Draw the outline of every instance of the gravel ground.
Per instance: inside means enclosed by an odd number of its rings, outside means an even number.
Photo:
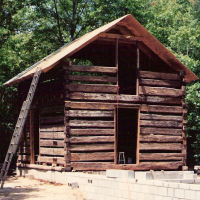
[[[84,200],[84,199],[80,190],[80,189],[76,188],[72,189],[72,188],[65,185],[53,183],[46,182],[38,180],[32,179],[34,180],[30,180],[27,178],[21,177],[17,177],[13,176],[15,177],[9,177],[9,179],[5,182],[4,187],[2,190],[0,187],[0,200],[26,200],[24,199],[33,200],[37,199],[44,200]]]

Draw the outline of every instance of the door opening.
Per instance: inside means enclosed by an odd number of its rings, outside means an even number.
[[[116,159],[118,164],[135,164],[137,163],[138,135],[138,115],[139,109],[135,108],[118,108],[118,112],[116,112],[116,114],[118,113],[118,117],[115,119],[119,121],[118,122],[116,121],[116,133],[115,142],[116,140],[115,150],[117,153]]]

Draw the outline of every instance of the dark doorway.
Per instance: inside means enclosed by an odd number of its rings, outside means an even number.
[[[119,161],[119,158],[119,154],[124,154],[125,162],[125,164],[136,164],[137,162],[137,151],[138,131],[138,109],[136,108],[118,108],[116,114],[118,113],[118,118],[117,116],[118,123],[116,123],[116,128],[117,134],[116,132],[117,146],[116,144],[117,152],[117,163],[119,164],[123,164],[123,158],[122,156]]]

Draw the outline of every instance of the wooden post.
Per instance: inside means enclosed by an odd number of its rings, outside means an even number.
[[[65,167],[68,166],[69,168],[69,164],[71,159],[70,157],[71,157],[69,146],[70,146],[69,141],[70,143],[70,131],[69,122],[69,118],[66,113],[68,112],[65,112],[71,108],[67,106],[67,102],[65,103],[64,112],[64,125],[65,127],[64,132],[65,136],[64,143],[65,141],[64,150],[65,154],[64,154],[66,165],[65,163]],[[69,71],[67,67],[72,66],[72,62],[70,61],[64,63],[63,69],[65,73],[64,74],[64,83],[65,85],[69,85],[70,84],[69,77]],[[65,89],[64,95],[65,97],[65,101],[68,101],[70,105],[70,93],[69,89]]]
[[[136,77],[136,95],[139,95],[139,77],[140,63],[140,56],[139,45],[139,41],[137,41],[137,62]]]
[[[30,110],[30,164],[35,164],[35,155],[34,140],[34,110]]]
[[[183,160],[183,165],[186,165],[187,155],[187,142],[186,131],[187,115],[187,110],[185,102],[186,90],[186,84],[187,82],[185,78],[184,80],[185,72],[186,71],[180,71],[180,73],[182,84],[181,88],[182,92],[182,103],[183,115],[182,113],[183,119],[183,125],[182,132],[183,130],[182,135],[183,139],[182,154],[184,155]]]
[[[118,67],[119,69],[118,64],[118,38],[116,38],[115,43],[115,66],[117,69],[117,107],[115,111],[116,115],[115,113],[115,141],[114,146],[115,144],[114,153],[114,163],[117,164],[117,156],[118,152],[117,154],[118,138],[118,105],[119,101],[118,103],[119,93],[119,81],[118,70],[119,72]]]

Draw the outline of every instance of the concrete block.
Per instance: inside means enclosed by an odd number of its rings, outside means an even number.
[[[172,197],[174,197],[174,188],[167,188],[168,191],[167,196]]]
[[[115,189],[114,194],[116,197],[121,198],[121,190],[117,189]]]
[[[95,193],[102,194],[102,187],[96,186],[95,187]]]
[[[154,196],[154,200],[163,200],[163,196],[155,195]]]
[[[141,191],[141,185],[139,184],[134,184],[132,189],[134,190],[132,191],[139,192]]]
[[[106,176],[109,177],[116,178],[120,178],[121,176],[121,170],[113,169],[107,169],[106,172]]]
[[[141,184],[146,184],[146,180],[144,179],[136,179],[136,183]]]
[[[197,174],[184,174],[183,177],[183,179],[190,179],[197,178]]]
[[[196,194],[194,190],[185,190],[185,199],[195,200],[196,198]]]
[[[112,200],[111,196],[105,195],[104,198],[104,200]]]
[[[78,182],[72,182],[71,185],[72,188],[79,188]]]
[[[173,198],[173,200],[179,200],[181,199],[176,198]]]
[[[196,200],[199,200],[200,198],[200,191],[196,191]]]
[[[112,196],[111,195],[111,199],[114,200],[120,200],[118,197]]]
[[[109,189],[104,187],[102,187],[101,193],[104,195],[108,195],[109,191]]]
[[[196,179],[194,179],[194,183],[200,183],[200,179],[198,178]]]
[[[149,189],[150,194],[158,194],[158,187],[156,186],[150,186]]]
[[[179,183],[170,183],[170,181],[168,186],[172,188],[179,188]]]
[[[164,186],[164,182],[160,181],[154,181],[154,185],[157,186],[162,186],[160,187]]]
[[[119,189],[119,182],[115,181],[111,181],[111,188],[115,189]]]
[[[139,200],[145,200],[145,194],[143,193],[136,193],[136,199]]]
[[[162,196],[167,196],[168,194],[168,190],[167,189],[169,188],[165,187],[158,187],[158,194]]]
[[[179,183],[184,183],[187,184],[185,183],[190,184],[194,183],[194,179],[184,179],[179,181],[181,182]]]
[[[151,187],[147,185],[141,185],[140,189],[141,188],[140,192],[141,191],[142,193],[146,193],[145,194],[150,192],[149,188]]]
[[[198,190],[199,192],[200,188],[200,185],[196,184],[190,184],[190,189],[193,190]]]
[[[119,189],[122,190],[126,190],[127,191],[128,190],[128,186],[127,183],[123,182],[119,182]]]
[[[127,191],[123,190],[121,192],[121,197],[124,198],[131,198],[131,197],[130,194],[131,196],[130,192],[130,191],[125,190]]]
[[[111,188],[108,188],[108,195],[110,196],[114,196],[114,194],[115,190]]]
[[[145,194],[145,199],[148,200],[154,200],[154,196],[151,194]]]
[[[131,191],[131,199],[136,200],[136,194],[138,193]]]
[[[184,183],[180,183],[179,186],[180,189],[189,189],[189,184]]]
[[[172,197],[163,197],[163,200],[172,200]]]
[[[147,180],[152,180],[153,179],[152,174],[151,172],[135,172],[135,179],[142,180],[140,179]]]
[[[174,196],[177,198],[184,198],[185,197],[185,193],[184,189],[174,189]]]
[[[167,182],[163,182],[163,186],[166,187],[170,186],[169,185],[169,183]]]

